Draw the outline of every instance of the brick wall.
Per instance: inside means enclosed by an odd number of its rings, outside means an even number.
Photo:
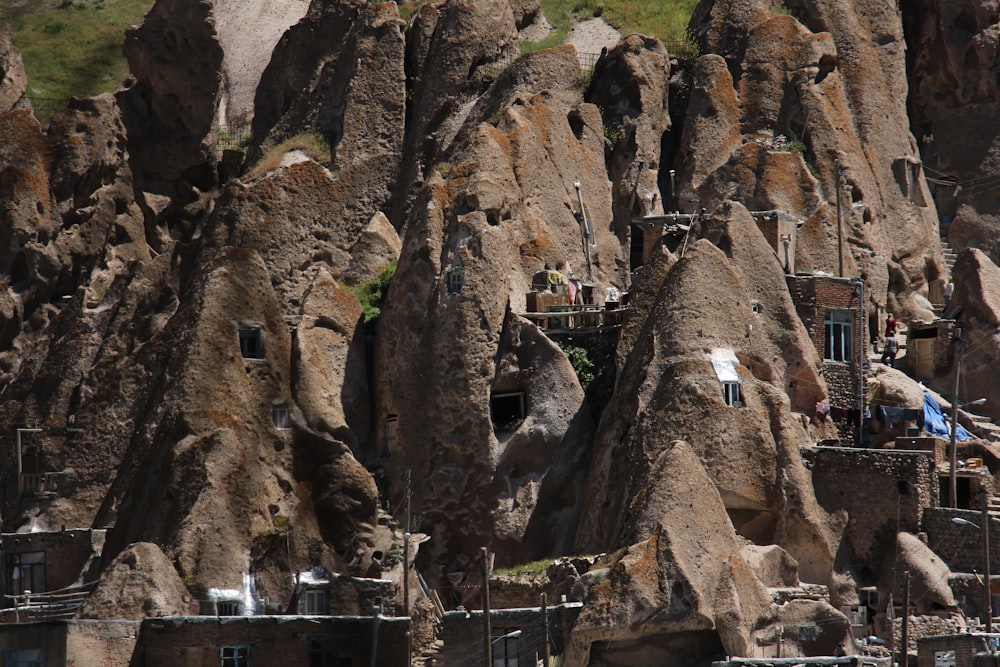
[[[859,364],[867,364],[867,320],[865,312],[859,312],[861,280],[820,276],[790,276],[786,278],[788,287],[797,312],[820,358],[824,358],[826,339],[825,322],[827,309],[846,310],[853,314],[854,328],[851,363],[825,361],[821,370],[828,390],[829,402],[833,406],[851,409],[859,407],[859,398],[864,390],[863,379]],[[842,431],[851,431],[855,425],[847,425]]]

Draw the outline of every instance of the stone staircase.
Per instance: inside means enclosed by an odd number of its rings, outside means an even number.
[[[947,239],[943,230],[939,231],[942,250],[946,264],[948,268],[948,277],[950,278],[951,274],[957,258],[957,254],[952,247]]]
[[[987,499],[988,512],[991,517],[1000,519],[1000,497],[992,495]]]
[[[939,227],[939,238],[943,255],[947,269],[946,283],[951,280],[952,272],[957,258],[957,254],[954,250],[947,238],[945,228]],[[933,309],[936,316],[940,317],[945,309],[943,305],[934,304]]]

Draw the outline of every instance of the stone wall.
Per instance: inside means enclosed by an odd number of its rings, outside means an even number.
[[[938,501],[937,481],[932,459],[921,453],[878,450],[817,447],[802,450],[802,456],[811,472],[817,500],[829,513],[846,510],[849,516],[845,536],[858,560],[874,566],[874,561],[882,552],[879,545],[892,545],[897,532],[919,533],[926,508],[934,507]]]
[[[928,544],[952,570],[967,572],[983,572],[983,554],[982,533],[978,527],[982,525],[982,512],[973,510],[942,508],[929,508],[924,513],[923,527],[928,537]],[[990,520],[990,529],[991,575],[1000,574],[1000,524],[995,517]],[[953,518],[960,518],[976,525],[954,523]]]
[[[966,634],[944,635],[919,638],[917,642],[918,648],[918,654],[917,667],[936,667],[935,654],[942,651],[955,651],[955,667],[972,667],[975,654],[988,651],[987,638],[998,636],[978,633],[968,633]]]
[[[829,405],[834,407],[850,409],[859,409],[860,396],[864,393],[863,370],[857,365],[866,363],[866,340],[867,318],[863,309],[859,309],[862,280],[822,276],[809,276],[798,275],[787,277],[787,284],[798,314],[820,357],[824,359],[821,371],[827,387]],[[839,362],[825,359],[826,337],[825,319],[827,309],[846,310],[853,314],[853,342],[850,362]],[[840,427],[842,436],[846,437],[855,432],[856,423],[850,422]]]

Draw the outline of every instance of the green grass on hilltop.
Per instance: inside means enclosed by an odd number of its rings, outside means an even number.
[[[71,96],[86,97],[115,90],[127,74],[127,64],[121,53],[125,29],[140,22],[155,0],[0,0],[0,19],[4,19],[12,26],[15,46],[21,51],[29,81],[28,96],[64,100]],[[664,41],[672,52],[679,51],[678,44],[684,42],[689,18],[698,0],[540,0],[543,11],[556,30],[542,42],[523,44],[525,52],[557,45],[562,42],[573,23],[599,16],[624,34],[636,32],[655,36]],[[405,17],[411,15],[425,0],[400,0],[400,7]],[[53,111],[42,105],[38,110],[45,121]]]
[[[670,46],[687,40],[687,25],[698,0],[621,0],[609,2],[602,0],[541,0],[541,7],[546,17],[555,29],[543,42],[525,45],[528,51],[557,45],[562,42],[574,22],[600,17],[624,34],[640,33],[656,37]]]
[[[138,23],[153,4],[153,0],[0,0],[0,15],[12,26],[14,43],[21,53],[29,81],[28,93],[31,97],[65,99],[71,96],[86,97],[115,90],[127,74],[127,64],[122,54],[125,29]]]

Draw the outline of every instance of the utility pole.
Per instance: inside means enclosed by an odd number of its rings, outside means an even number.
[[[574,184],[580,208],[580,221],[582,229],[584,252],[587,268],[587,280],[592,281],[591,250],[593,230],[591,228],[591,224],[588,220],[585,208],[580,182],[576,181]]]
[[[482,563],[482,574],[483,578],[482,585],[483,609],[483,633],[484,653],[486,660],[485,667],[492,667],[493,663],[492,654],[492,646],[489,589],[489,553],[487,547],[481,547]]]
[[[962,353],[961,329],[956,329],[955,336],[955,372],[953,393],[951,399],[952,406],[951,413],[950,438],[950,455],[949,488],[950,492],[951,508],[957,509],[957,423],[958,401]]]
[[[836,194],[837,232],[838,254],[838,276],[843,277],[845,272],[844,267],[843,244],[843,232],[842,209],[841,199],[843,187],[846,181],[841,165],[838,163],[837,167]]]
[[[904,584],[903,599],[903,610],[901,634],[901,658],[900,662],[904,665],[908,665],[908,626],[909,606],[910,584],[910,574],[908,570],[903,573]]]
[[[541,592],[541,625],[543,648],[543,667],[550,667],[550,663],[551,657],[550,653],[547,611],[547,596],[545,592]]]
[[[984,595],[986,627],[986,633],[992,634],[992,619],[993,615],[992,608],[991,563],[990,536],[989,528],[990,522],[987,489],[985,483],[981,480],[980,487],[982,502],[982,518],[981,518],[984,549]]]

